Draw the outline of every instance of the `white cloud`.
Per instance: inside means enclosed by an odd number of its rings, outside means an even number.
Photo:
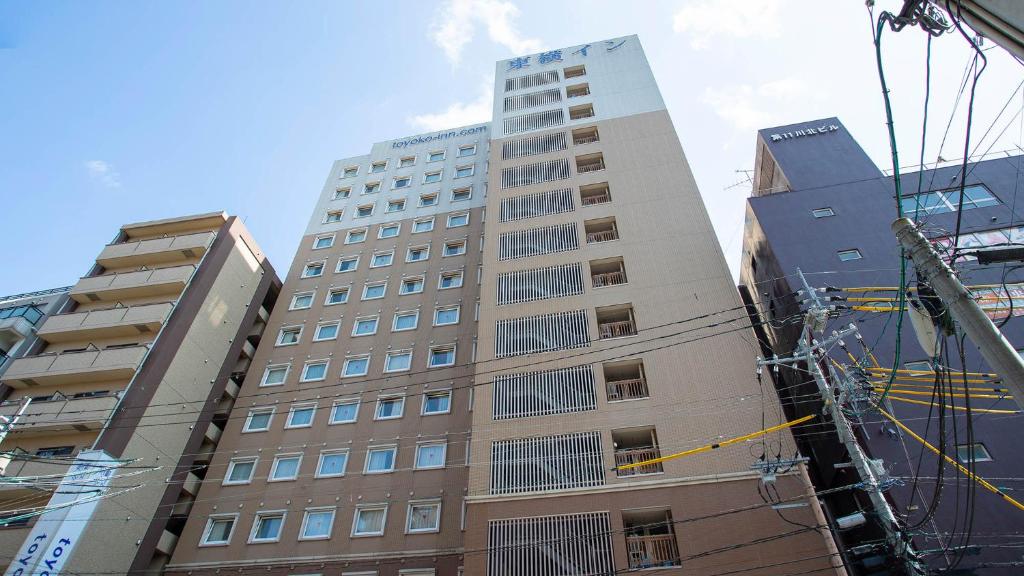
[[[781,30],[781,9],[785,0],[760,0],[756,2],[746,2],[734,0],[693,0],[678,10],[673,16],[673,30],[677,33],[689,33],[691,47],[697,50],[709,49],[713,37],[721,35],[736,38],[778,38]]]
[[[527,54],[539,52],[542,46],[539,39],[525,37],[520,34],[513,22],[520,14],[518,7],[511,2],[499,0],[449,0],[436,11],[431,37],[438,46],[442,48],[449,60],[454,64],[460,63],[463,48],[472,40],[477,26],[481,24],[486,26],[487,34],[492,41],[505,47],[515,54]]]
[[[746,84],[723,88],[706,88],[702,101],[711,106],[717,115],[731,123],[739,131],[753,131],[780,123],[779,111],[786,112],[790,111],[789,105],[796,104],[803,106],[810,100],[819,101],[823,95],[816,90],[808,88],[805,82],[797,78],[790,77],[753,86]]]
[[[108,162],[101,160],[90,160],[83,163],[91,178],[108,188],[117,188],[121,186],[120,175]]]
[[[492,115],[493,97],[493,85],[488,77],[481,82],[479,96],[470,103],[456,102],[450,105],[442,112],[412,116],[407,120],[414,128],[424,131],[435,131],[489,121]]]

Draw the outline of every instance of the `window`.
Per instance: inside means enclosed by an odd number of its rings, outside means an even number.
[[[815,218],[824,218],[836,215],[831,207],[823,207],[825,208],[812,209],[812,216]]]
[[[421,415],[441,414],[450,413],[452,390],[445,390],[443,391],[428,392],[424,394]]]
[[[362,193],[364,195],[374,194],[380,192],[380,182],[368,182],[364,185],[364,189]]]
[[[315,237],[313,249],[319,249],[330,248],[334,242],[335,237],[332,233],[332,235],[320,236]]]
[[[279,540],[285,516],[285,512],[257,512],[252,531],[250,536],[249,543],[275,542]]]
[[[385,171],[387,166],[387,161],[380,161],[371,163],[370,173],[380,173]]]
[[[445,152],[443,149],[438,151],[431,151],[428,155],[428,162],[434,162],[443,161],[445,158]]]
[[[274,412],[273,408],[267,408],[265,409],[256,409],[250,410],[243,428],[243,432],[252,432],[269,430]]]
[[[419,233],[432,231],[434,227],[434,218],[427,218],[414,221],[413,228],[413,233]]]
[[[290,454],[288,455],[279,455],[275,456],[268,481],[285,481],[297,479],[299,468],[301,461],[301,454]]]
[[[349,293],[349,288],[333,288],[328,290],[327,298],[325,302],[325,305],[343,304],[347,302]]]
[[[950,190],[926,192],[903,197],[901,200],[903,212],[908,215],[917,213],[932,214],[955,212],[960,204],[960,191],[958,187]],[[982,184],[964,186],[963,209],[966,210],[999,204],[999,201]]]
[[[980,443],[957,445],[957,459],[962,463],[992,461],[993,459],[984,444]]]
[[[419,197],[419,206],[422,207],[435,206],[438,202],[438,198],[437,194],[424,194]]]
[[[302,327],[287,327],[280,330],[276,345],[279,346],[293,345],[299,343]]]
[[[266,368],[260,386],[269,386],[282,385],[285,381],[289,369],[289,365],[271,365]]]
[[[343,175],[344,178],[355,177],[358,173],[358,166],[352,166],[344,168]]]
[[[298,428],[311,427],[312,425],[316,409],[316,404],[304,404],[300,405],[292,406],[289,412],[285,428]]]
[[[237,458],[230,461],[225,477],[222,483],[224,485],[229,485],[246,484],[250,483],[254,473],[257,460],[254,456],[247,458]]]
[[[582,76],[586,74],[585,65],[578,65],[564,68],[563,74],[566,79]]]
[[[399,165],[400,168],[413,166],[415,164],[416,158],[415,156],[409,156],[405,157],[401,157]]]
[[[378,323],[378,317],[376,316],[369,317],[357,318],[353,326],[352,336],[362,336],[376,334]]]
[[[422,293],[424,288],[424,279],[421,275],[416,277],[411,277],[403,279],[400,290],[400,295],[405,295],[418,293]]]
[[[305,364],[300,382],[320,381],[325,379],[328,367],[328,361],[314,361]]]
[[[387,505],[381,505],[377,506],[364,506],[356,509],[353,523],[352,536],[379,536],[384,534],[386,515],[388,509]]]
[[[431,347],[428,364],[430,368],[437,367],[454,366],[456,350],[454,345],[448,345],[446,346],[441,346]]]
[[[403,176],[401,177],[396,177],[393,182],[392,189],[400,189],[405,188],[410,186],[411,182],[411,176]]]
[[[397,447],[393,446],[388,446],[384,447],[372,447],[367,450],[366,463],[364,473],[385,473],[394,471]]]
[[[355,218],[365,218],[373,215],[374,204],[368,204],[366,205],[361,205],[356,208]]]
[[[237,519],[237,514],[225,515],[212,516],[209,518],[200,541],[200,546],[228,545]]]
[[[355,230],[351,230],[347,233],[345,243],[348,244],[360,243],[366,240],[366,229],[357,229]]]
[[[347,400],[340,400],[335,402],[332,408],[329,424],[333,424],[352,423],[357,421],[358,412],[360,401],[357,399],[349,399]]]
[[[469,177],[473,176],[474,172],[475,164],[472,164],[467,165],[457,166],[454,178],[462,178]]]
[[[350,197],[351,192],[351,188],[346,187],[344,188],[339,188],[335,190],[331,200],[337,200],[346,199]]]
[[[431,469],[442,468],[445,466],[446,454],[446,444],[443,442],[431,442],[418,444],[416,449],[415,464],[415,469]]]
[[[382,225],[379,229],[378,238],[392,238],[398,236],[400,232],[400,224],[390,224],[386,225]]]
[[[463,284],[463,273],[460,269],[460,271],[445,272],[441,273],[439,281],[439,289],[449,289],[461,287]]]
[[[393,351],[387,353],[385,363],[384,372],[395,372],[408,371],[411,367],[412,351]]]
[[[465,240],[461,240],[459,241],[450,241],[445,243],[442,256],[445,257],[458,256],[466,253],[467,246]]]
[[[407,252],[406,262],[415,262],[427,260],[429,257],[429,245],[410,247]]]
[[[378,397],[375,413],[375,420],[380,420],[393,419],[403,417],[405,396]]]
[[[458,324],[460,315],[460,306],[454,306],[436,307],[434,314],[434,325],[438,326]]]
[[[442,177],[442,171],[439,170],[437,171],[428,172],[424,174],[423,183],[426,184],[435,183],[441,181]]]
[[[74,453],[75,446],[59,446],[55,447],[48,447],[40,448],[35,451],[35,456],[43,458],[51,458],[70,455]]]
[[[354,377],[367,375],[370,357],[367,355],[365,356],[354,357],[346,359],[342,372],[342,377]]]
[[[387,283],[383,282],[379,283],[366,284],[363,291],[362,300],[369,300],[383,298],[385,294]]]
[[[476,145],[468,145],[464,146],[460,146],[458,150],[458,157],[465,157],[472,156],[476,154]]]
[[[397,312],[394,317],[393,326],[392,331],[399,331],[412,330],[416,328],[418,323],[418,311],[410,311],[406,312]]]
[[[331,509],[312,509],[304,511],[304,516],[299,538],[301,540],[320,540],[329,539],[331,534],[335,511],[332,507]]]
[[[291,310],[305,309],[310,308],[314,297],[314,292],[306,292],[293,295],[289,308]]]
[[[861,253],[856,249],[851,249],[847,250],[843,250],[838,252],[838,256],[841,261],[849,261],[861,259],[862,257]]]
[[[327,224],[332,223],[336,223],[341,221],[343,216],[343,210],[333,210],[326,212],[325,217],[323,223]]]
[[[392,213],[397,212],[404,211],[406,206],[406,201],[403,199],[399,200],[393,200],[388,202],[386,210],[387,213]]]
[[[451,200],[452,202],[465,201],[471,199],[472,195],[472,191],[471,187],[466,187],[462,188],[457,188],[452,190]]]
[[[307,263],[303,269],[302,276],[303,278],[316,277],[323,275],[324,264],[323,262]]]
[[[462,213],[458,214],[452,214],[448,216],[447,223],[447,228],[452,228],[464,226],[468,225],[469,221],[469,213]]]
[[[358,268],[359,256],[354,256],[352,257],[343,257],[339,259],[336,269],[337,273],[347,272],[356,270]]]
[[[389,252],[378,253],[373,255],[370,266],[373,268],[389,266],[393,263],[394,251],[387,251]]]
[[[344,476],[349,455],[348,450],[336,450],[334,451],[327,451],[321,452],[319,459],[316,475],[317,478]]]
[[[407,533],[427,533],[439,531],[440,513],[441,502],[419,502],[419,503],[409,503],[407,523]]]

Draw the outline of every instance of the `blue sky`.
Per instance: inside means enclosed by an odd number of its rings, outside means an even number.
[[[0,277],[0,295],[73,284],[122,223],[217,210],[242,216],[280,273],[284,275],[333,159],[366,153],[372,142],[488,119],[493,61],[515,55],[633,33],[639,33],[732,267],[738,260],[743,204],[750,186],[731,187],[752,164],[756,128],[837,114],[883,167],[889,156],[867,16],[861,0],[831,1],[828,15],[812,0],[769,0],[756,4],[717,0],[630,3],[473,0],[429,2],[16,2],[0,0],[0,194],[3,200],[5,261]],[[918,152],[924,37],[918,29],[886,36],[885,48],[905,163],[912,163]],[[980,83],[975,125],[987,127],[1009,97],[1011,104],[988,137],[995,151],[1020,144],[1020,93],[1011,99],[1023,69],[997,48],[989,51],[990,67]],[[949,34],[934,43],[933,122],[927,156],[934,157],[969,53],[962,39]],[[942,153],[947,158],[960,156],[962,109]],[[879,8],[897,9],[900,1],[879,1]]]

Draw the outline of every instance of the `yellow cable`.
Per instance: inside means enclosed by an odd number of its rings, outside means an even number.
[[[900,381],[915,382],[934,382],[934,375],[930,375],[929,377],[897,376],[896,380]],[[985,379],[970,378],[965,381],[972,384],[977,384],[996,383],[993,380]],[[958,372],[953,372],[949,373],[955,378],[954,382],[958,384],[963,382],[962,377],[962,373]],[[877,377],[884,377],[887,375],[875,373],[871,375]]]
[[[893,386],[890,391],[894,393],[925,396],[931,396],[933,392],[925,391],[900,389]],[[1013,395],[987,394],[970,394],[969,398],[988,399],[1012,399]],[[969,395],[961,394],[951,394],[947,393],[946,396],[956,398],[965,398]],[[884,391],[887,387],[875,385],[874,391],[879,392]]]
[[[970,412],[1001,414],[1018,414],[1021,412],[1017,410],[985,409],[975,408],[971,407]],[[886,398],[891,400],[895,400],[908,403],[929,406],[933,403],[919,400],[916,400],[894,396],[890,393]],[[942,405],[946,408],[962,411],[967,411],[967,408],[953,405]]]
[[[970,387],[966,389],[971,392],[994,393],[1007,393],[1010,392],[1006,389],[995,387]],[[923,385],[925,384],[919,384],[901,383],[897,385],[902,388],[910,388],[930,390],[934,388],[934,384]],[[888,382],[880,381],[872,382],[877,386],[883,386]],[[962,391],[964,387],[957,387],[957,390]]]
[[[996,487],[970,471],[959,463],[941,452],[898,420],[893,416],[880,407],[878,407],[880,413],[895,424],[902,430],[921,443],[935,454],[940,456],[947,462],[953,465],[968,477],[977,482],[983,487],[993,493],[998,495],[1018,509],[1024,511],[1024,505],[1004,493]]]
[[[720,442],[709,444],[693,449],[657,458],[620,466],[616,466],[614,470],[625,470],[650,465],[685,456],[702,453],[748,440],[753,438],[800,424],[815,418],[817,414],[812,414],[803,417],[752,433]]]
[[[904,373],[916,375],[932,375],[933,372],[924,370],[896,369],[897,374]],[[967,372],[965,373],[969,376],[982,376],[987,377],[996,378],[999,376],[993,373]],[[887,375],[892,370],[889,368],[877,367],[879,368],[869,368],[869,371],[881,372]],[[964,374],[958,371],[957,374]]]

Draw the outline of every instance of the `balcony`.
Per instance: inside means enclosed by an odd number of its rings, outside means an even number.
[[[43,316],[43,312],[37,307],[33,305],[22,305],[9,307],[0,309],[0,344],[3,348],[10,349],[18,342],[31,336],[33,328]]]
[[[68,397],[58,393],[47,400],[33,400],[12,429],[11,433],[13,438],[20,438],[31,435],[50,433],[61,431],[73,431],[84,432],[100,429],[118,402],[118,394],[105,391]],[[11,417],[19,410],[20,400],[0,403],[0,415]]]
[[[603,260],[593,261],[589,263],[592,281],[592,287],[597,288],[626,284],[628,280],[625,272],[623,259],[621,257]]]
[[[592,206],[610,202],[611,198],[608,183],[600,183],[591,185],[581,186],[580,191],[581,201],[584,206]]]
[[[586,104],[580,106],[570,107],[569,112],[571,120],[578,120],[593,117],[595,114],[594,109],[592,104]]]
[[[568,99],[586,96],[590,94],[589,85],[586,83],[579,84],[566,87],[566,95]]]
[[[595,154],[590,154],[576,157],[576,170],[578,174],[582,174],[604,170],[606,167],[603,158],[603,154],[599,153]]]
[[[616,222],[614,218],[604,218],[604,219],[585,221],[584,228],[588,244],[611,241],[619,239]]]
[[[48,342],[87,341],[108,338],[137,336],[141,334],[156,334],[173,309],[173,303],[155,304],[95,310],[50,316],[39,330],[38,335]]]
[[[612,430],[613,444],[615,448],[614,455],[616,470],[616,474],[619,478],[651,474],[658,474],[664,472],[661,462],[621,469],[618,467],[633,465],[661,457],[654,428],[636,428],[625,430]]]
[[[682,565],[670,510],[645,510],[643,511],[623,511],[623,517],[629,566],[630,570],[677,566]]]
[[[118,268],[178,262],[203,256],[212,244],[216,236],[213,231],[166,237],[107,245],[96,260],[97,264],[107,268]]]
[[[614,338],[637,335],[637,331],[632,306],[630,305],[621,305],[619,306],[606,307],[596,309],[596,313],[600,339]]]
[[[649,397],[649,393],[643,367],[642,361],[636,360],[632,361],[603,364],[603,371],[606,383],[607,397],[609,402],[641,399]]]
[[[3,383],[18,389],[36,386],[60,385],[111,380],[119,380],[126,381],[132,377],[142,361],[148,349],[146,345],[133,345],[125,347],[43,354],[15,359],[3,376]]]
[[[157,296],[171,296],[179,294],[184,288],[196,268],[193,264],[179,266],[110,274],[82,278],[71,290],[71,297],[78,302],[82,303],[104,301],[115,302],[122,299]]]

